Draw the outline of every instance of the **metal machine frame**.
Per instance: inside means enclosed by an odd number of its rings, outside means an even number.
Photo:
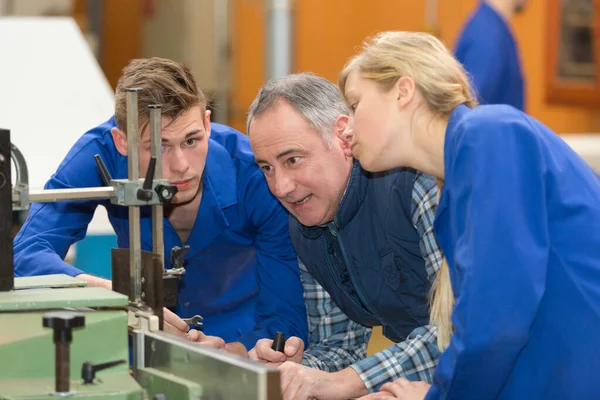
[[[139,178],[138,119],[137,88],[126,89],[128,157],[128,179],[113,180],[97,155],[96,160],[106,186],[85,188],[29,191],[25,159],[15,146],[10,143],[10,131],[0,130],[0,225],[0,231],[7,232],[0,239],[0,295],[4,292],[18,293],[15,288],[11,232],[13,210],[28,210],[31,202],[52,202],[68,200],[110,199],[111,203],[129,207],[129,249],[113,249],[113,290],[128,296],[128,325],[133,344],[133,376],[146,394],[139,398],[166,399],[226,399],[271,400],[280,398],[279,373],[277,369],[228,353],[197,344],[162,331],[164,298],[163,279],[180,276],[183,272],[181,266],[164,271],[163,205],[171,200],[177,189],[162,177],[161,138],[161,109],[159,105],[149,107],[149,123],[151,139],[151,164],[145,179]],[[140,206],[152,205],[152,253],[141,251]],[[75,319],[53,322],[52,316],[44,316],[44,325],[55,329],[55,343],[57,343],[57,327],[51,324],[63,323],[58,331],[63,332],[63,338],[70,339],[70,327],[65,337],[63,324],[75,326],[82,321]],[[58,390],[59,353],[57,349],[57,390],[52,396],[78,396],[77,391]],[[15,185],[11,188],[11,159],[15,162],[17,177]],[[116,273],[121,273],[119,283],[114,278]],[[79,397],[87,397],[80,392]],[[64,308],[70,307],[66,302]]]

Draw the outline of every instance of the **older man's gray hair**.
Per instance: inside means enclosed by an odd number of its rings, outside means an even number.
[[[247,120],[247,134],[250,135],[250,124],[252,120],[261,116],[276,107],[281,100],[285,101],[307,120],[316,131],[321,134],[328,147],[332,142],[332,129],[336,118],[340,115],[348,115],[348,109],[336,85],[325,79],[310,73],[297,73],[268,81],[260,90],[250,107]]]

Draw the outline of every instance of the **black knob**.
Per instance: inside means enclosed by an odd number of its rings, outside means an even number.
[[[92,384],[95,378],[96,372],[109,368],[122,364],[126,362],[126,360],[116,360],[118,361],[113,361],[95,365],[89,361],[84,362],[82,366],[82,370],[81,375],[84,384]]]
[[[277,332],[274,338],[272,346],[272,349],[279,352],[284,352],[285,345],[286,339],[285,334],[281,332]]]
[[[173,198],[178,191],[177,187],[173,185],[157,185],[155,188],[155,192],[156,191],[158,196],[161,203],[166,204],[170,203]]]
[[[47,328],[52,328],[54,331],[54,343],[70,343],[72,340],[72,328],[84,327],[85,323],[85,318],[83,315],[66,311],[60,311],[47,313],[43,316],[43,326]]]

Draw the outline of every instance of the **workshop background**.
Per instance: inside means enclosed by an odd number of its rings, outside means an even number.
[[[336,82],[337,74],[365,37],[383,30],[422,30],[434,32],[452,49],[463,24],[478,0],[287,0],[0,0],[0,16],[66,16],[74,19],[110,86],[114,88],[121,70],[131,58],[161,56],[185,62],[193,71],[201,88],[211,97],[214,120],[244,131],[247,110],[262,83],[270,77],[298,71],[311,71]],[[599,0],[530,0],[524,12],[515,18],[513,26],[526,80],[526,111],[561,135],[586,134],[584,138],[593,138],[593,134],[600,131],[600,74],[598,29],[600,6]],[[110,252],[98,252],[115,244],[114,236],[109,232],[88,232],[88,236],[70,255],[72,261],[85,270],[102,275],[109,271]],[[586,78],[572,84],[561,81],[556,66],[560,62],[572,63],[573,68],[583,68],[589,71]],[[377,330],[371,343],[370,352],[386,347],[388,343]],[[573,48],[590,54],[580,59],[569,59],[568,54]],[[590,10],[588,16],[566,15],[569,10]],[[564,33],[576,28],[580,34],[567,39]],[[50,175],[56,166],[45,172]]]

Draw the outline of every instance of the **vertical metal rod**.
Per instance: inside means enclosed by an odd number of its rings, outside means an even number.
[[[227,124],[229,116],[229,93],[231,77],[230,70],[230,36],[231,25],[229,16],[230,14],[230,0],[214,0],[214,39],[216,78],[215,100],[214,101],[215,106],[211,117],[211,121]]]
[[[2,207],[0,210],[0,253],[2,256],[0,259],[0,292],[13,290],[14,286],[14,266],[12,236],[12,224],[13,220],[12,201],[11,174],[11,152],[10,131],[0,129],[0,203]]]
[[[66,342],[65,343],[59,342],[55,342],[55,391],[58,393],[68,393],[70,390],[70,343]]]
[[[129,206],[129,243],[130,265],[131,290],[130,295],[130,301],[140,305],[141,302],[141,245],[140,222],[140,209],[136,206]],[[128,88],[123,90],[126,91],[127,124],[128,168],[128,179],[134,181],[139,179],[139,153],[138,120],[139,116],[138,111],[138,101],[137,94],[140,89],[136,88]]]
[[[279,78],[284,76],[292,72],[292,26],[293,22],[292,15],[292,0],[268,0],[267,5],[268,8],[267,13],[268,26],[267,33],[267,55],[268,79]]]
[[[162,159],[161,124],[161,105],[151,105],[149,108],[149,120],[151,140],[151,155],[156,158],[156,169],[154,179],[162,179]],[[152,206],[152,230],[153,252],[160,255],[161,264],[164,266],[164,249],[163,226],[163,204]]]

